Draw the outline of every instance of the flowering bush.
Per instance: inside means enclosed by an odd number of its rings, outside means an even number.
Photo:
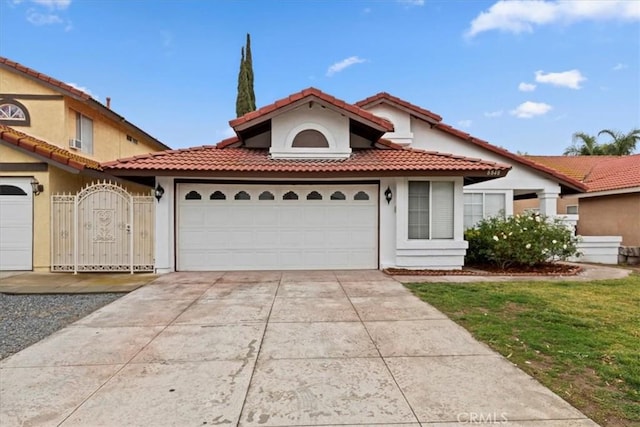
[[[507,218],[495,217],[487,218],[481,221],[473,228],[465,231],[465,237],[469,244],[466,260],[467,264],[492,264],[502,268],[522,266],[532,266],[543,263],[566,259],[577,254],[577,247],[578,239],[558,218],[552,219],[536,214],[531,215],[517,215]]]

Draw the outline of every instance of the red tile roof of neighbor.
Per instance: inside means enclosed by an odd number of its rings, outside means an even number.
[[[57,163],[67,166],[80,171],[87,169],[102,171],[100,164],[93,160],[84,157],[16,130],[8,126],[0,124],[0,139],[5,142],[25,150],[50,159]]]
[[[640,187],[640,154],[626,156],[526,156],[531,160],[538,164],[555,169],[584,183],[587,188],[587,192],[608,191]]]
[[[266,149],[230,148],[222,148],[218,146],[206,146],[152,153],[102,164],[104,169],[117,175],[119,171],[169,171],[176,173],[189,171],[205,173],[220,172],[269,173],[277,174],[296,173],[364,173],[391,172],[395,173],[416,172],[449,173],[466,176],[490,176],[489,171],[499,173],[496,177],[504,175],[510,169],[508,165],[465,157],[401,147],[389,141],[381,140],[379,144],[381,148],[355,150],[348,159],[272,159]]]
[[[237,127],[252,122],[260,122],[266,115],[299,102],[303,102],[308,98],[321,100],[339,109],[352,114],[364,120],[372,123],[378,126],[383,130],[387,132],[393,131],[393,124],[387,120],[377,116],[357,106],[336,98],[323,92],[318,89],[311,87],[289,96],[257,110],[246,114],[229,122],[230,126],[235,129]]]
[[[0,56],[0,67],[8,68],[19,72],[27,76],[38,80],[43,83],[66,92],[70,95],[76,97],[82,101],[91,104],[100,110],[105,114],[113,118],[136,132],[146,136],[149,139],[163,149],[169,149],[170,147],[164,144],[118,114],[110,108],[95,99],[89,94],[61,81],[4,57]]]

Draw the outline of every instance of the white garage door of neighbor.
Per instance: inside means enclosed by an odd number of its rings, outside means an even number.
[[[177,189],[177,271],[300,269],[357,269],[378,268],[378,184],[303,185],[179,183]]]
[[[32,206],[33,198],[30,178],[0,178],[0,271],[23,270],[32,270],[32,250],[33,210]]]

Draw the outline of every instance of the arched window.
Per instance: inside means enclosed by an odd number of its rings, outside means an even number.
[[[0,124],[3,124],[15,126],[30,126],[30,117],[28,111],[24,105],[13,99],[2,99],[0,102]]]
[[[234,197],[235,200],[250,200],[251,198],[249,194],[245,191],[239,191]]]
[[[354,200],[361,200],[359,201],[365,200],[369,200],[369,195],[366,193],[362,191],[360,191],[354,195]]]
[[[196,191],[191,191],[185,195],[185,200],[201,200],[202,198],[200,194]]]
[[[259,196],[259,200],[273,200],[275,199],[274,195],[271,192],[267,191],[263,191]]]
[[[321,200],[323,199],[321,194],[320,193],[316,191],[311,191],[306,197],[307,200]]]
[[[328,148],[329,144],[325,136],[320,132],[316,130],[311,129],[307,129],[300,132],[296,135],[292,143],[292,147],[301,148],[299,147],[308,148]]]
[[[226,200],[226,195],[220,191],[214,191],[210,196],[210,200]]]
[[[289,191],[283,195],[283,200],[298,200],[298,196],[295,192],[291,191]]]
[[[340,191],[335,191],[330,197],[331,200],[346,200],[346,198],[345,194]]]
[[[0,185],[0,195],[13,196],[18,196],[27,195],[27,193],[19,187],[11,185]]]

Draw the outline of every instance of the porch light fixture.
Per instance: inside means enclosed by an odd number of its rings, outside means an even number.
[[[390,204],[391,200],[392,200],[393,196],[392,192],[388,186],[384,193],[385,198],[388,204]]]
[[[165,191],[163,187],[158,183],[154,191],[154,195],[158,202],[160,201],[163,196]]]
[[[33,194],[37,196],[37,195],[41,194],[44,190],[44,186],[41,184],[39,182],[36,178],[32,178],[31,183]]]

